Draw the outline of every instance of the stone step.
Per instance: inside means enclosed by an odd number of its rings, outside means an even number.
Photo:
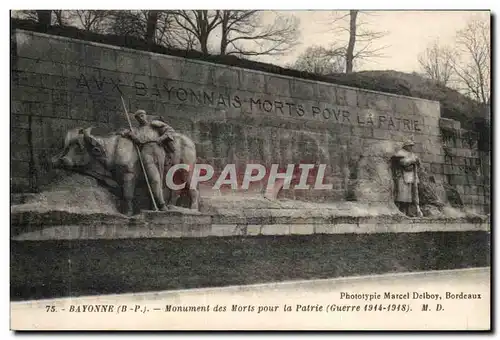
[[[419,219],[401,222],[394,221],[358,220],[353,220],[348,223],[324,223],[316,224],[310,223],[276,224],[210,224],[210,216],[170,216],[166,214],[158,213],[154,218],[150,217],[144,223],[126,224],[111,224],[95,223],[91,225],[74,224],[70,225],[49,226],[36,229],[26,229],[22,232],[12,233],[12,240],[21,241],[104,239],[155,238],[191,238],[214,237],[241,237],[287,235],[340,234],[404,233],[441,232],[447,232],[490,231],[490,225],[484,221],[471,221],[465,222],[459,219],[455,220],[429,220]],[[359,223],[370,221],[372,223]]]

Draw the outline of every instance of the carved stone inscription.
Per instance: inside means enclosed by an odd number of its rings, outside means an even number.
[[[238,109],[248,112],[272,113],[290,117],[322,120],[326,122],[373,127],[391,130],[418,132],[423,131],[423,124],[421,120],[396,117],[386,114],[361,113],[350,110],[348,106],[339,106],[321,103],[315,105],[302,103],[295,100],[274,100],[256,96],[245,96],[235,93],[224,93],[208,90],[199,90],[170,84],[166,81],[149,85],[136,80],[133,85],[123,84],[118,80],[107,77],[99,79],[95,76],[88,77],[84,74],[80,74],[77,87],[86,89],[90,93],[104,91],[105,85],[107,90],[123,96],[122,87],[133,87],[136,97],[145,97],[157,100],[179,104],[183,103],[196,106],[205,106],[226,109]]]

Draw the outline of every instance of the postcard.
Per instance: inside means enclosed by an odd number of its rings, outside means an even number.
[[[10,37],[10,215],[10,330],[325,330],[329,331],[428,330],[491,331],[491,68],[491,11],[165,10],[12,10]]]

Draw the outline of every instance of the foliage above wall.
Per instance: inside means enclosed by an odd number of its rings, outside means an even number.
[[[333,74],[326,76],[318,75],[280,67],[275,65],[238,58],[234,56],[204,55],[200,52],[192,50],[169,49],[163,46],[149,44],[144,40],[129,36],[106,35],[93,33],[69,26],[50,26],[47,30],[45,26],[32,21],[11,18],[11,29],[16,28],[89,41],[164,54],[222,64],[294,77],[343,85],[377,91],[438,101],[441,103],[441,116],[460,121],[463,128],[483,132],[485,127],[484,110],[474,101],[454,90],[437,84],[416,74],[410,74],[393,71],[367,71],[348,74]]]

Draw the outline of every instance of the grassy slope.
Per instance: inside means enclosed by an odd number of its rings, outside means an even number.
[[[441,116],[445,118],[450,118],[461,122],[462,127],[468,129],[474,129],[477,121],[482,119],[483,115],[480,108],[476,102],[463,95],[457,91],[447,87],[438,85],[430,80],[419,75],[388,70],[386,71],[368,71],[356,73],[355,76],[359,81],[364,82],[366,87],[374,87],[381,91],[386,92],[397,93],[408,96],[438,101],[441,103]]]

